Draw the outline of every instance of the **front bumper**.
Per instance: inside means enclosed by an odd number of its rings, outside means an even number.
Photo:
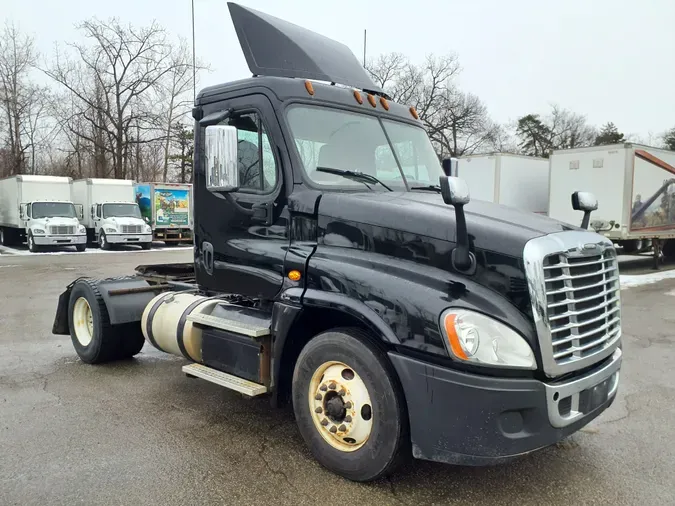
[[[146,234],[106,234],[107,241],[111,244],[133,244],[152,243],[152,233]]]
[[[34,235],[33,239],[36,245],[43,246],[64,246],[71,245],[86,244],[87,240],[86,233],[81,235],[64,236],[54,235]]]
[[[496,378],[463,373],[416,360],[393,353],[388,354],[401,380],[407,403],[413,451],[415,458],[461,465],[488,465],[510,460],[519,456],[553,444],[582,428],[611,405],[616,396],[622,353],[618,348],[612,357],[585,375],[567,382],[547,384],[533,379]]]

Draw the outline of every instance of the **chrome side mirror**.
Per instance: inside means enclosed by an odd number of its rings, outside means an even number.
[[[470,202],[470,195],[467,183],[462,179],[458,177],[446,176],[440,176],[440,182],[441,192],[444,202],[449,205],[458,205],[462,206]]]
[[[213,125],[205,127],[205,159],[206,185],[208,190],[216,192],[230,192],[239,188],[239,174],[237,160],[237,128],[227,125]]]
[[[572,194],[572,206],[574,210],[581,211],[593,211],[597,210],[598,206],[598,202],[596,197],[592,193],[588,192],[581,192],[577,191]]]

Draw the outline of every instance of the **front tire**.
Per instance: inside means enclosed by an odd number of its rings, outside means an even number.
[[[31,253],[36,253],[40,251],[40,247],[36,244],[35,243],[34,238],[32,232],[29,232],[27,240],[28,242],[28,248]]]
[[[405,402],[392,369],[384,354],[368,342],[368,336],[357,330],[336,330],[323,333],[312,339],[301,352],[295,367],[292,385],[293,406],[297,423],[302,436],[316,460],[326,468],[350,480],[364,482],[373,480],[389,474],[405,455],[409,443]]]
[[[150,242],[146,243],[142,243],[141,246],[142,250],[150,250],[152,246],[152,243]]]
[[[107,239],[106,234],[102,231],[101,230],[99,239],[100,249],[108,251],[111,250],[111,246]]]
[[[76,246],[76,250],[79,252],[84,252],[86,249],[86,243],[84,244],[77,244]]]
[[[7,230],[6,230],[2,227],[0,227],[0,245],[5,246],[11,246],[12,244],[10,237],[11,232]]]
[[[80,359],[85,363],[94,364],[129,358],[137,354],[142,348],[144,341],[140,324],[128,324],[115,327],[110,324],[109,315],[102,296],[99,291],[95,281],[85,279],[77,282],[72,290],[69,303],[69,328],[73,345]]]

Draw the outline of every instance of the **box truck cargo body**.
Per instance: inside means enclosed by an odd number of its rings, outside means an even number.
[[[591,214],[590,227],[631,251],[638,249],[637,241],[655,239],[669,240],[675,238],[675,152],[636,144],[626,143],[614,145],[555,151],[550,156],[550,198],[549,217],[578,226],[582,218],[582,213],[573,211],[570,205],[570,196],[575,190],[593,192],[598,200],[598,209]],[[671,248],[664,245],[664,253]]]
[[[86,230],[79,222],[78,217],[82,216],[81,209],[73,204],[71,197],[72,179],[65,177],[18,175],[0,181],[0,240],[4,246],[20,245],[27,240],[30,252],[35,252],[46,246],[75,246],[79,252],[86,249]]]
[[[459,158],[455,176],[463,178],[469,186],[471,198],[500,204],[515,208],[540,214],[546,214],[548,210],[548,187],[549,169],[548,160],[539,158],[501,153],[470,156]]]
[[[170,244],[187,243],[192,243],[193,222],[192,213],[192,184],[156,183],[136,183],[135,188],[135,197],[143,217],[152,228],[154,239]]]
[[[111,249],[114,245],[125,244],[138,244],[144,249],[150,249],[152,242],[152,228],[144,221],[136,199],[134,182],[129,180],[113,179],[88,179],[74,181],[72,186],[73,202],[82,205],[84,212],[83,223],[86,227],[89,241],[98,244],[103,249]]]

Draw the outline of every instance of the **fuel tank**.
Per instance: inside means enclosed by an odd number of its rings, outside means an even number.
[[[141,322],[143,335],[153,346],[161,351],[171,354],[184,357],[195,362],[202,362],[202,330],[194,326],[192,322],[187,319],[189,315],[208,312],[222,300],[183,292],[165,292],[152,299],[147,305],[143,313]]]

